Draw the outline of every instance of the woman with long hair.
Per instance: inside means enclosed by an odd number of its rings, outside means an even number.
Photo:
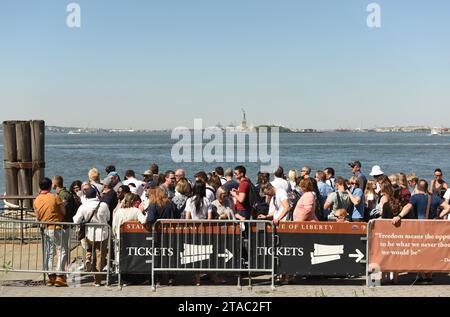
[[[135,194],[130,193],[125,194],[121,207],[115,212],[112,223],[112,231],[116,238],[119,239],[120,229],[121,226],[124,222],[137,220],[143,224],[147,223],[146,222],[146,218],[143,212],[138,208],[134,207]]]
[[[295,169],[291,169],[288,174],[288,180],[290,184],[292,190],[294,190],[297,185],[297,171]]]
[[[381,186],[381,192],[382,196],[380,201],[382,218],[385,219],[392,219],[400,213],[402,209],[399,197],[399,191],[395,191],[392,185],[388,182],[384,182]],[[398,283],[398,279],[399,273],[394,271],[393,275],[392,284],[397,285]],[[382,283],[386,283],[389,272],[383,272]]]
[[[179,219],[180,215],[177,210],[176,206],[168,197],[166,191],[159,187],[153,189],[149,189],[148,192],[149,204],[146,210],[147,216],[147,225],[152,225],[159,219]]]
[[[371,211],[375,209],[377,205],[378,201],[378,196],[376,192],[377,184],[375,180],[368,180],[365,190],[364,194],[365,210],[366,219],[367,219]]]
[[[217,189],[216,196],[216,200],[212,202],[214,214],[214,217],[223,220],[234,220],[236,219],[234,215],[235,211],[235,207],[234,203],[225,187],[222,186]]]
[[[191,194],[191,186],[189,182],[188,182],[186,178],[181,178],[177,183],[175,189],[175,193],[174,197],[172,201],[177,207],[177,209],[180,214],[182,219],[186,217],[184,213],[187,201]]]
[[[193,188],[193,196],[187,200],[185,210],[185,218],[188,219],[198,220],[207,219],[213,219],[212,206],[210,200],[206,196],[206,186],[204,182],[200,181],[195,181]]]
[[[176,205],[169,199],[166,191],[160,187],[156,187],[148,190],[149,205],[146,210],[147,216],[146,222],[146,226],[153,226],[157,220],[162,219],[179,219],[180,215],[177,210]],[[173,285],[173,276],[170,274],[168,274],[168,285]],[[157,281],[156,285],[159,286],[160,285],[161,275],[156,275]]]
[[[269,201],[267,201],[266,196],[263,191],[262,189],[263,185],[269,182],[270,178],[270,173],[266,172],[258,172],[257,177],[257,181],[255,187],[257,194],[258,192],[257,201],[257,205],[256,207],[258,215],[261,214],[265,215],[268,213],[269,209]]]
[[[213,207],[212,203],[206,196],[206,184],[200,180],[196,180],[193,186],[193,196],[188,199],[186,203],[185,212],[185,218],[188,219],[199,220],[203,220],[207,219],[209,220],[213,219]],[[194,282],[196,286],[200,286],[200,274],[197,272],[194,276]],[[218,280],[218,276],[214,273],[213,278],[216,284],[223,282]]]
[[[408,184],[407,177],[405,173],[399,173],[398,176],[398,183],[400,187],[400,200],[402,208],[408,204],[410,200],[411,196],[411,194],[408,188]]]
[[[74,199],[77,210],[82,203],[81,200],[82,193],[83,195],[82,188],[82,182],[79,180],[75,180],[70,186],[69,191],[72,195]]]
[[[410,189],[411,196],[415,195],[419,193],[418,187],[418,183],[419,181],[418,177],[415,173],[411,173],[413,174],[408,175],[407,179],[408,183],[408,186]]]

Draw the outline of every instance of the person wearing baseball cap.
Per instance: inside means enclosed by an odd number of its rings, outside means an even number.
[[[148,183],[151,180],[153,180],[153,174],[151,170],[147,170],[141,175],[145,178],[143,179],[144,183]]]
[[[352,168],[352,171],[353,175],[357,177],[359,180],[359,186],[358,186],[364,193],[367,183],[367,179],[365,175],[361,172],[361,162],[359,161],[355,161],[347,164]]]
[[[112,189],[117,193],[118,190],[123,184],[120,179],[120,178],[119,174],[115,171],[111,171],[108,175],[107,178],[109,178],[111,182]]]

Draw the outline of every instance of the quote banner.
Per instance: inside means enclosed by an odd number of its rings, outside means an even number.
[[[370,223],[369,236],[369,272],[374,270],[398,272],[446,272],[450,271],[450,222],[443,220],[402,220],[400,225],[393,225],[392,220],[375,220]]]

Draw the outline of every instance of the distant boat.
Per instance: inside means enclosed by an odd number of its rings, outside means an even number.
[[[442,134],[442,130],[438,128],[435,128],[431,129],[430,137],[431,136],[441,136]]]
[[[66,134],[74,135],[76,135],[80,134],[80,133],[72,131],[70,131]]]

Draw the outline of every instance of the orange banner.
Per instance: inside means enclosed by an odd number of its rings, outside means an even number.
[[[443,220],[402,220],[399,226],[394,226],[391,220],[376,220],[370,223],[369,238],[369,272],[373,270],[397,272],[450,272],[450,222]]]

